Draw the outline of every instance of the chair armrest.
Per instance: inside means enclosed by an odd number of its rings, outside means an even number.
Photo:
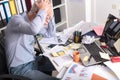
[[[3,79],[9,79],[22,80],[32,80],[26,77],[17,75],[5,74],[1,74],[0,76],[0,80]]]

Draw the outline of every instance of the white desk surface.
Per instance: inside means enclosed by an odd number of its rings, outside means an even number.
[[[78,24],[76,24],[75,26],[71,27],[70,28],[66,29],[62,32],[64,35],[69,36],[72,35],[75,30],[78,30],[81,29],[82,30],[82,35],[92,30],[92,27],[93,25],[91,25],[91,23],[85,23],[84,21],[79,22]],[[51,49],[49,49],[47,47],[49,44],[41,44],[42,47],[43,47],[44,50],[45,50],[45,52],[44,55],[48,56],[50,60],[58,72],[60,72],[63,69],[64,66],[58,66],[53,60],[56,57],[53,57],[50,55],[52,53],[50,52],[51,51]],[[70,66],[70,64],[65,66],[65,67],[69,67]],[[72,63],[71,63],[72,64]],[[116,80],[117,80],[117,79]]]

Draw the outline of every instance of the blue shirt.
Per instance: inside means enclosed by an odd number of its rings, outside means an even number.
[[[25,13],[21,15],[17,15],[13,16],[8,24],[6,29],[5,31],[5,35],[6,49],[6,53],[8,65],[8,67],[15,67],[22,64],[27,63],[34,60],[35,58],[34,47],[34,43],[35,41],[33,35],[35,35],[39,33],[46,37],[50,37],[55,36],[56,30],[54,20],[54,18],[52,18],[46,27],[44,26],[43,25],[47,15],[45,11],[44,10],[40,10],[37,14],[35,18],[30,22],[28,18],[26,13]]]

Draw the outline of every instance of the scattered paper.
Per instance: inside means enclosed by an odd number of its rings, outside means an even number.
[[[63,80],[91,80],[91,78],[94,68],[94,66],[89,67],[85,67],[82,65],[78,63],[71,63],[73,64],[69,67],[64,76],[62,79]]]
[[[83,37],[82,42],[82,43],[86,44],[90,44],[94,42],[95,40],[95,38],[96,37],[87,35]]]
[[[68,54],[69,55],[60,56],[53,59],[53,63],[54,61],[56,65],[57,64],[59,66],[63,66],[61,67],[68,65],[73,62],[73,61],[72,57]]]
[[[99,52],[99,53],[101,57],[101,58],[105,59],[110,60],[110,57],[108,53]]]
[[[108,61],[103,63],[114,72],[118,78],[117,80],[120,80],[120,62],[114,63],[110,62],[112,61]]]

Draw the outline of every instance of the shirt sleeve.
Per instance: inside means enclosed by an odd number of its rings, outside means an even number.
[[[48,24],[48,25],[40,30],[40,34],[42,34],[42,36],[47,37],[52,37],[56,36],[56,30],[54,17],[53,17]]]
[[[14,28],[16,31],[26,34],[33,35],[40,33],[39,32],[42,28],[46,18],[47,13],[43,10],[40,10],[37,14],[35,18],[31,21],[30,22],[27,16],[27,14],[20,16],[16,16],[12,19],[11,23],[15,23],[11,25],[16,26],[18,27]]]

